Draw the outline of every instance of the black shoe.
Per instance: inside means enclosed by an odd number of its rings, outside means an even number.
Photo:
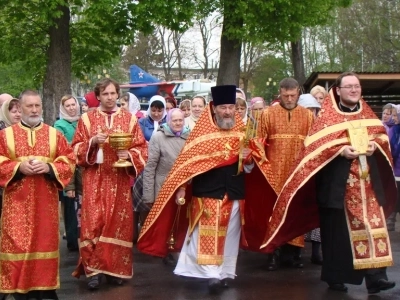
[[[212,278],[208,280],[208,288],[210,293],[216,293],[220,290],[221,286],[221,280],[214,278]]]
[[[328,283],[329,287],[329,289],[336,291],[343,292],[347,292],[348,290],[347,286],[346,286],[342,283]]]
[[[106,277],[107,283],[115,285],[123,285],[123,279],[121,278],[109,275],[106,275]]]
[[[301,260],[294,260],[292,264],[292,267],[295,268],[303,268],[304,266],[304,265]]]
[[[321,265],[323,264],[323,261],[321,257],[311,257],[311,260],[312,264]]]
[[[395,287],[395,282],[389,281],[384,279],[380,279],[374,282],[368,287],[367,288],[369,294],[375,294],[380,292],[381,291],[390,289]]]
[[[268,254],[267,263],[267,270],[270,271],[274,271],[278,269],[278,258],[276,254]]]
[[[171,253],[170,252],[167,256],[162,259],[163,263],[168,266],[171,266],[175,267],[177,264],[177,262]]]
[[[221,279],[221,287],[225,288],[229,288],[228,281],[227,279],[223,279],[222,281]]]
[[[387,223],[387,230],[390,231],[395,231],[395,223]]]
[[[99,275],[95,275],[91,277],[90,278],[88,284],[88,288],[91,290],[95,290],[99,288],[100,284],[100,277]]]

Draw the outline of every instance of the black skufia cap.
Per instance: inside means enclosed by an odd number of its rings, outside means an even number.
[[[226,104],[235,104],[236,102],[236,86],[234,85],[219,85],[221,86],[217,86],[211,87],[211,92],[213,101],[213,105],[216,106]]]

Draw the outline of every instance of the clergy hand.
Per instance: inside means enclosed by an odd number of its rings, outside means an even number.
[[[181,202],[181,200],[179,199],[185,198],[185,189],[179,188],[176,194],[176,200],[175,198],[176,204],[181,205],[182,205]]]
[[[247,160],[249,157],[252,151],[252,150],[248,148],[244,148],[242,151],[242,156],[244,160]]]
[[[108,136],[108,135],[104,133],[97,133],[96,136],[93,137],[92,142],[94,144],[103,144],[106,140]]]
[[[50,169],[49,170],[49,165],[46,163],[38,160],[34,160],[30,163],[33,168],[35,174],[45,174],[49,173]]]
[[[28,176],[36,174],[32,165],[31,165],[30,161],[24,161],[20,164],[19,171],[23,174]]]
[[[118,158],[121,159],[126,160],[130,158],[129,155],[129,151],[127,150],[118,150],[117,153]]]
[[[374,142],[370,141],[368,145],[368,148],[366,154],[367,156],[371,156],[374,152],[376,149],[376,144]]]
[[[343,151],[342,151],[341,155],[348,159],[354,159],[358,157],[359,155],[359,154],[354,147],[350,146],[345,146]]]

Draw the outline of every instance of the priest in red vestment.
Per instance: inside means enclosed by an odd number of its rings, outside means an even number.
[[[73,275],[78,278],[84,272],[89,279],[88,288],[93,289],[99,288],[101,278],[99,274],[105,274],[108,283],[121,285],[124,280],[132,277],[133,218],[131,192],[131,178],[133,178],[143,170],[147,157],[147,147],[136,117],[125,110],[118,108],[116,103],[120,90],[118,83],[110,79],[105,79],[97,83],[94,90],[97,98],[100,102],[100,106],[94,110],[82,115],[77,127],[72,146],[77,157],[77,163],[84,168],[82,176],[83,194],[81,211],[80,252],[80,258],[78,266]],[[132,141],[127,150],[114,150],[109,143],[109,136],[113,133],[131,133]],[[112,167],[119,158],[129,160],[133,166],[127,167]]]
[[[236,277],[236,263],[240,239],[243,247],[250,250],[258,250],[266,231],[265,215],[267,210],[268,196],[275,197],[273,190],[268,185],[262,173],[248,158],[250,151],[245,142],[245,128],[239,114],[235,113],[235,85],[212,87],[213,100],[199,118],[183,149],[166,179],[142,228],[138,242],[138,249],[147,254],[164,257],[172,250],[181,250],[177,266],[174,272],[177,275],[208,279],[211,292],[218,291],[221,286],[226,284],[227,279]],[[182,206],[178,206],[176,202],[187,202]],[[252,177],[246,178],[248,171]],[[260,187],[266,188],[261,193]]]
[[[54,128],[42,123],[42,104],[40,96],[36,91],[26,90],[20,95],[21,122],[0,131],[0,186],[4,188],[3,199],[3,211],[1,221],[0,246],[0,293],[9,294],[5,296],[12,299],[58,299],[55,290],[60,287],[59,268],[59,230],[58,191],[63,189],[67,185],[74,174],[75,166],[75,157],[64,136]]]
[[[382,123],[361,96],[362,88],[357,73],[347,72],[340,75],[330,93],[323,103],[321,110],[305,141],[305,148],[300,155],[297,163],[277,200],[274,212],[271,218],[267,237],[263,247],[272,251],[277,247],[291,239],[317,227],[320,222],[323,259],[321,279],[327,283],[330,289],[346,292],[348,287],[344,283],[361,284],[364,278],[368,292],[372,294],[395,287],[395,283],[387,280],[386,267],[393,265],[393,257],[385,219],[395,207],[397,194],[388,137]]]

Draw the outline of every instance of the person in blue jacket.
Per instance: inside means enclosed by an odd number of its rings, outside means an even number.
[[[139,124],[141,128],[146,141],[149,141],[153,133],[157,132],[159,126],[166,122],[166,114],[167,116],[165,98],[159,95],[155,95],[150,99],[146,117],[139,120]]]

